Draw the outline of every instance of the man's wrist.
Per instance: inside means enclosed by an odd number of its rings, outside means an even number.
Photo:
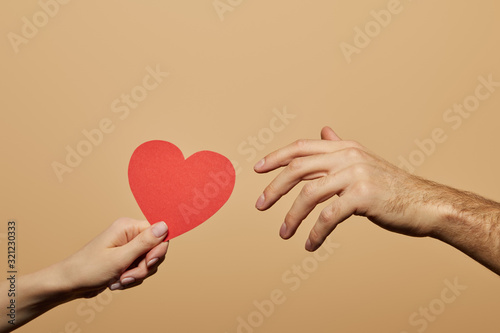
[[[481,197],[473,193],[450,189],[450,195],[443,199],[443,204],[439,206],[440,212],[440,218],[432,236],[460,250],[482,264],[498,274],[500,274],[500,264],[498,260],[500,257],[500,204],[491,200]]]
[[[459,213],[459,211],[455,208],[453,204],[449,203],[443,203],[436,206],[437,215],[436,218],[436,222],[432,231],[431,237],[435,238],[442,241],[449,243],[450,239],[451,240],[457,237],[456,236],[461,234],[460,229],[464,227],[464,221],[462,221],[463,217]]]

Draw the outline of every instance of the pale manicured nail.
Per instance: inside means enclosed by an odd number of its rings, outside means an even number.
[[[121,284],[125,286],[126,285],[128,285],[136,281],[135,280],[135,279],[131,277],[127,277],[129,278],[123,278],[125,279],[121,280]]]
[[[122,286],[120,282],[117,282],[115,283],[110,286],[110,290],[116,290],[120,288],[122,287],[120,286]]]
[[[283,223],[280,229],[280,236],[283,238],[285,238],[286,234],[287,227],[286,223]]]
[[[159,258],[155,258],[150,260],[149,261],[147,264],[147,266],[148,268],[152,266],[158,262]]]
[[[163,236],[167,233],[168,229],[168,228],[165,222],[161,221],[163,222],[159,222],[153,225],[152,230],[152,231],[155,236],[155,237],[159,238]]]
[[[257,163],[257,164],[253,167],[257,170],[263,167],[265,163],[265,159],[263,159],[258,162]]]
[[[265,196],[263,193],[258,199],[256,203],[256,208],[261,209],[263,206],[265,202]]]

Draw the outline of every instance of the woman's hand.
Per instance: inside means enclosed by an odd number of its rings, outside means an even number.
[[[144,279],[156,273],[158,266],[164,261],[168,246],[168,242],[163,242],[168,232],[166,222],[160,222],[151,226],[147,221],[141,221],[128,218],[120,218],[101,234],[91,241],[79,251],[61,263],[61,267],[64,275],[69,289],[77,293],[83,293],[84,297],[91,297],[102,291],[108,287],[112,290],[134,287],[142,283]]]
[[[79,251],[63,261],[36,272],[18,277],[17,281],[15,319],[0,321],[0,333],[9,332],[21,326],[51,309],[59,305],[77,298],[89,298],[95,296],[109,287],[111,290],[124,289],[139,285],[147,278],[156,273],[159,265],[164,261],[168,246],[168,242],[163,242],[168,232],[167,225],[162,221],[151,226],[147,221],[140,221],[127,218],[121,218],[116,221],[106,230],[91,241]],[[0,293],[6,296],[9,289],[9,281],[0,284]],[[0,307],[5,309],[10,304],[8,298],[0,298]]]

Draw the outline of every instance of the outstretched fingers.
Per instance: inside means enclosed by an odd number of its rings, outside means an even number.
[[[327,237],[337,226],[339,224],[344,221],[356,212],[356,206],[353,205],[353,198],[349,198],[349,194],[348,194],[339,198],[323,209],[311,231],[305,246],[306,250],[312,252],[318,249],[323,243]]]
[[[360,147],[356,142],[348,141],[318,140],[297,140],[297,141],[273,152],[267,155],[254,166],[254,170],[258,173],[266,173],[275,169],[286,166],[293,160],[297,158],[320,154],[330,153],[351,147]],[[331,134],[325,134],[329,137],[335,137]]]
[[[311,212],[318,204],[323,202],[336,195],[341,195],[349,184],[348,171],[344,169],[337,173],[322,177],[308,183],[304,186],[287,214],[283,225],[280,230],[280,236],[285,239],[292,237],[301,223]]]
[[[257,199],[256,208],[260,210],[266,210],[273,206],[278,200],[300,182],[304,180],[312,180],[327,176],[366,160],[368,154],[362,149],[353,146],[334,151],[329,153],[317,154],[305,157],[301,157],[293,159],[264,190],[262,195]]]

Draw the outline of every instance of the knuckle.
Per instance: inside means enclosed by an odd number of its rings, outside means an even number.
[[[136,226],[136,225],[138,221],[132,218],[128,217],[120,217],[112,223],[113,228],[114,227],[123,228],[132,227]]]
[[[303,159],[299,158],[295,158],[290,162],[288,166],[288,170],[293,173],[297,172],[298,171],[302,168],[303,164]]]
[[[322,210],[319,216],[318,222],[320,225],[324,225],[330,223],[333,219],[335,216],[335,212],[333,208],[329,206]]]
[[[268,198],[274,196],[278,193],[278,189],[277,189],[275,184],[272,182],[265,188],[264,193],[265,197]]]
[[[353,148],[360,149],[358,150],[363,150],[364,148],[365,147],[358,142],[356,141],[348,141],[349,146]]]
[[[353,160],[357,161],[361,160],[364,156],[364,152],[358,147],[349,147],[351,148],[347,148],[346,152],[348,160]]]
[[[334,176],[335,175],[331,174],[322,177],[311,183],[312,184],[316,183],[315,188],[316,189],[325,187],[329,185]]]
[[[151,248],[156,245],[156,240],[151,237],[147,237],[146,235],[140,235],[143,237],[137,237],[137,242],[139,247],[142,248]]]
[[[371,196],[373,192],[373,187],[369,182],[365,181],[357,181],[353,186],[353,191],[355,195],[362,198]]]
[[[118,226],[128,223],[129,218],[125,217],[121,217],[117,219],[113,222],[114,227],[115,226]]]
[[[368,174],[367,167],[366,165],[359,163],[352,167],[353,176],[357,178],[363,178]]]
[[[305,139],[299,139],[294,142],[294,146],[300,150],[305,148],[307,146],[307,142],[309,142]]]
[[[302,196],[307,200],[314,198],[317,190],[316,185],[313,183],[307,183],[307,184],[303,186],[301,193]]]
[[[361,162],[362,163],[356,163],[350,166],[349,171],[352,182],[353,183],[357,181],[366,181],[370,180],[373,176],[373,169],[371,165],[370,164]]]

